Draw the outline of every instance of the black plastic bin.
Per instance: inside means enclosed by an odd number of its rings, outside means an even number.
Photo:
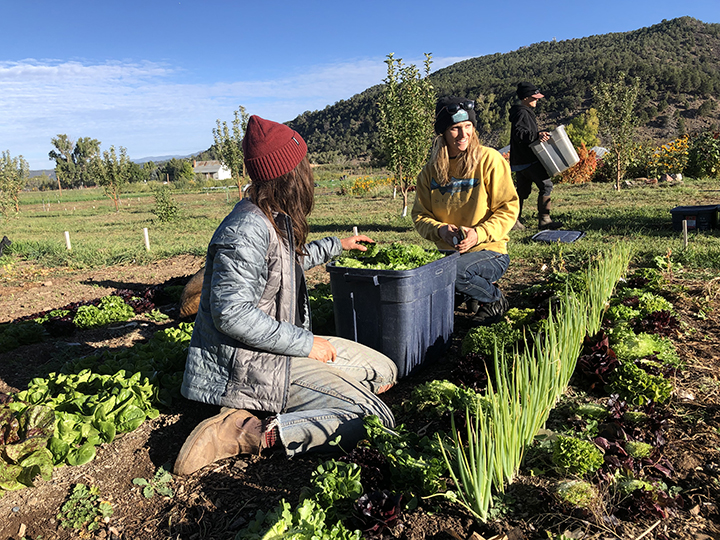
[[[682,231],[682,222],[687,219],[687,230],[707,230],[717,228],[718,224],[718,205],[706,205],[704,206],[678,206],[670,210],[672,217],[673,229],[676,231]]]
[[[436,261],[415,269],[403,271],[362,269],[339,267],[332,261],[327,265],[333,297],[334,312],[337,335],[366,345],[385,354],[397,364],[400,378],[405,376],[427,359],[437,357],[447,349],[454,326],[454,305],[456,270],[458,253],[452,253]]]

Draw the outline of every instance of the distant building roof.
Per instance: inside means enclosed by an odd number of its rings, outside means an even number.
[[[223,166],[221,162],[217,160],[212,160],[210,161],[195,161],[193,168],[194,172],[199,173],[217,173]]]

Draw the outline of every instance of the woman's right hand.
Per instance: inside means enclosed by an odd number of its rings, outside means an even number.
[[[313,337],[313,346],[309,356],[310,358],[318,360],[324,363],[334,362],[337,356],[337,352],[333,345],[325,339],[318,337]]]
[[[459,242],[459,235],[460,237],[459,229],[456,225],[450,224],[444,224],[438,229],[438,233],[441,239],[450,246],[456,247]],[[452,241],[457,239],[457,243]]]

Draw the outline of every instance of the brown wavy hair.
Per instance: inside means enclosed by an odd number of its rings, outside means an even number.
[[[279,235],[287,241],[285,232],[279,229],[273,215],[279,213],[286,214],[292,222],[294,242],[294,251],[299,256],[305,255],[304,248],[309,231],[307,217],[313,208],[314,200],[314,176],[307,156],[305,156],[295,169],[279,177],[269,180],[252,182],[248,189],[248,193],[253,203],[259,207],[268,218]]]
[[[449,167],[450,160],[447,145],[444,134],[440,134],[435,137],[432,148],[430,162],[432,163],[438,183],[443,186],[450,182]],[[458,172],[463,179],[471,176],[480,160],[481,148],[482,148],[475,129],[473,129],[469,141],[468,148],[462,152],[455,158],[459,168]]]

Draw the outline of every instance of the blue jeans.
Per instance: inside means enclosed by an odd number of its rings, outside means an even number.
[[[387,405],[375,395],[379,391],[383,391],[396,382],[398,370],[396,364],[388,357],[366,346],[343,338],[323,336],[337,349],[337,357],[335,362],[327,364],[308,358],[292,358],[288,401],[284,410],[275,419],[281,441],[289,457],[308,451],[332,451],[333,447],[328,444],[340,435],[340,447],[349,452],[357,442],[366,436],[363,421],[364,416],[377,415],[385,427],[394,427],[395,421],[392,413]]]
[[[509,265],[509,255],[486,250],[461,254],[457,262],[456,291],[464,294],[483,303],[495,302],[501,298],[501,291],[494,283],[502,277]]]

